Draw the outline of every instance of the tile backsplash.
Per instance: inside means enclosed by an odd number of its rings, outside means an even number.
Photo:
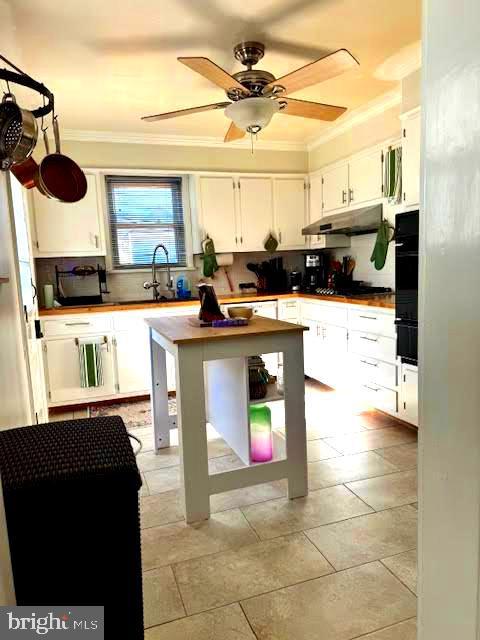
[[[104,301],[146,300],[152,298],[152,292],[143,289],[143,283],[151,278],[150,270],[135,272],[107,272],[108,295],[104,295]],[[75,266],[86,264],[105,266],[105,257],[90,257],[88,258],[40,258],[35,261],[37,281],[39,293],[40,306],[44,305],[43,292],[43,285],[50,283],[55,285],[55,264],[61,270],[70,270]],[[250,282],[256,283],[256,275],[246,268],[247,263],[268,260],[270,256],[264,252],[256,253],[239,253],[233,254],[233,265],[227,268],[233,284],[234,291],[239,292],[239,283]],[[214,284],[217,294],[221,295],[230,293],[228,282],[223,268],[217,271],[213,279],[202,279],[202,263],[199,256],[194,256],[195,270],[172,271],[174,281],[182,273],[189,278],[193,294],[195,296],[195,286],[201,279]],[[98,293],[96,289],[96,277],[68,279],[64,281],[65,292],[68,296],[75,287],[75,296],[90,293]],[[301,251],[275,252],[274,257],[284,257],[284,267],[287,271],[302,270],[303,264],[303,255]],[[165,270],[158,270],[157,276],[161,282],[166,283],[166,274]]]
[[[395,251],[393,242],[389,244],[386,262],[382,270],[376,270],[370,259],[376,240],[376,234],[366,234],[368,235],[355,236],[351,238],[351,247],[347,249],[336,249],[332,253],[336,260],[342,261],[343,256],[347,255],[352,257],[356,262],[356,266],[352,276],[356,280],[361,280],[368,284],[374,286],[395,288]]]

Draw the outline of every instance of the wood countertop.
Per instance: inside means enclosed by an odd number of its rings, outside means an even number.
[[[193,326],[192,319],[196,319],[196,316],[175,316],[166,318],[153,318],[145,320],[146,324],[173,344],[185,344],[199,341],[204,342],[222,340],[233,338],[261,336],[303,332],[307,327],[283,321],[258,316],[251,319],[248,325],[243,326],[218,328]]]
[[[236,294],[218,296],[219,302],[225,304],[229,303],[258,302],[270,300],[301,299],[331,302],[391,309],[395,309],[395,295],[391,294],[350,298],[343,296],[325,296],[313,294],[291,292],[280,294]],[[192,299],[183,301],[165,302],[151,302],[147,301],[135,303],[107,303],[99,305],[64,307],[49,309],[40,309],[39,315],[43,317],[53,317],[57,316],[98,313],[108,313],[122,311],[128,311],[165,308],[185,307],[199,305],[199,300]]]

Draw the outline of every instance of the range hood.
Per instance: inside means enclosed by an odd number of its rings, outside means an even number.
[[[349,236],[372,233],[378,230],[383,217],[383,204],[377,204],[377,205],[361,208],[354,210],[324,217],[302,229],[302,235],[319,235],[342,234]]]

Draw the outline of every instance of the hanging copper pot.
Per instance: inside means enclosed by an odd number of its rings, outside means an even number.
[[[61,153],[60,138],[58,123],[56,116],[53,120],[53,127],[55,139],[55,145],[56,149],[55,153],[49,153],[48,142],[46,134],[44,136],[47,154],[40,163],[38,173],[38,187],[41,192],[51,198],[67,203],[72,203],[77,202],[83,198],[87,191],[87,181],[84,173],[77,163]]]

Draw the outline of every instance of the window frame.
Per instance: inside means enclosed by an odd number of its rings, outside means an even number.
[[[126,177],[130,176],[141,177],[163,177],[167,178],[178,177],[182,178],[182,200],[184,224],[186,266],[170,266],[171,272],[194,271],[192,229],[191,198],[191,174],[183,171],[127,169],[103,169],[99,172],[101,176],[101,190],[103,215],[106,243],[106,267],[108,273],[123,274],[147,273],[151,271],[151,267],[125,268],[116,268],[113,261],[112,234],[109,218],[109,209],[107,183],[106,176],[113,176]],[[167,271],[165,266],[158,264],[157,272]]]

